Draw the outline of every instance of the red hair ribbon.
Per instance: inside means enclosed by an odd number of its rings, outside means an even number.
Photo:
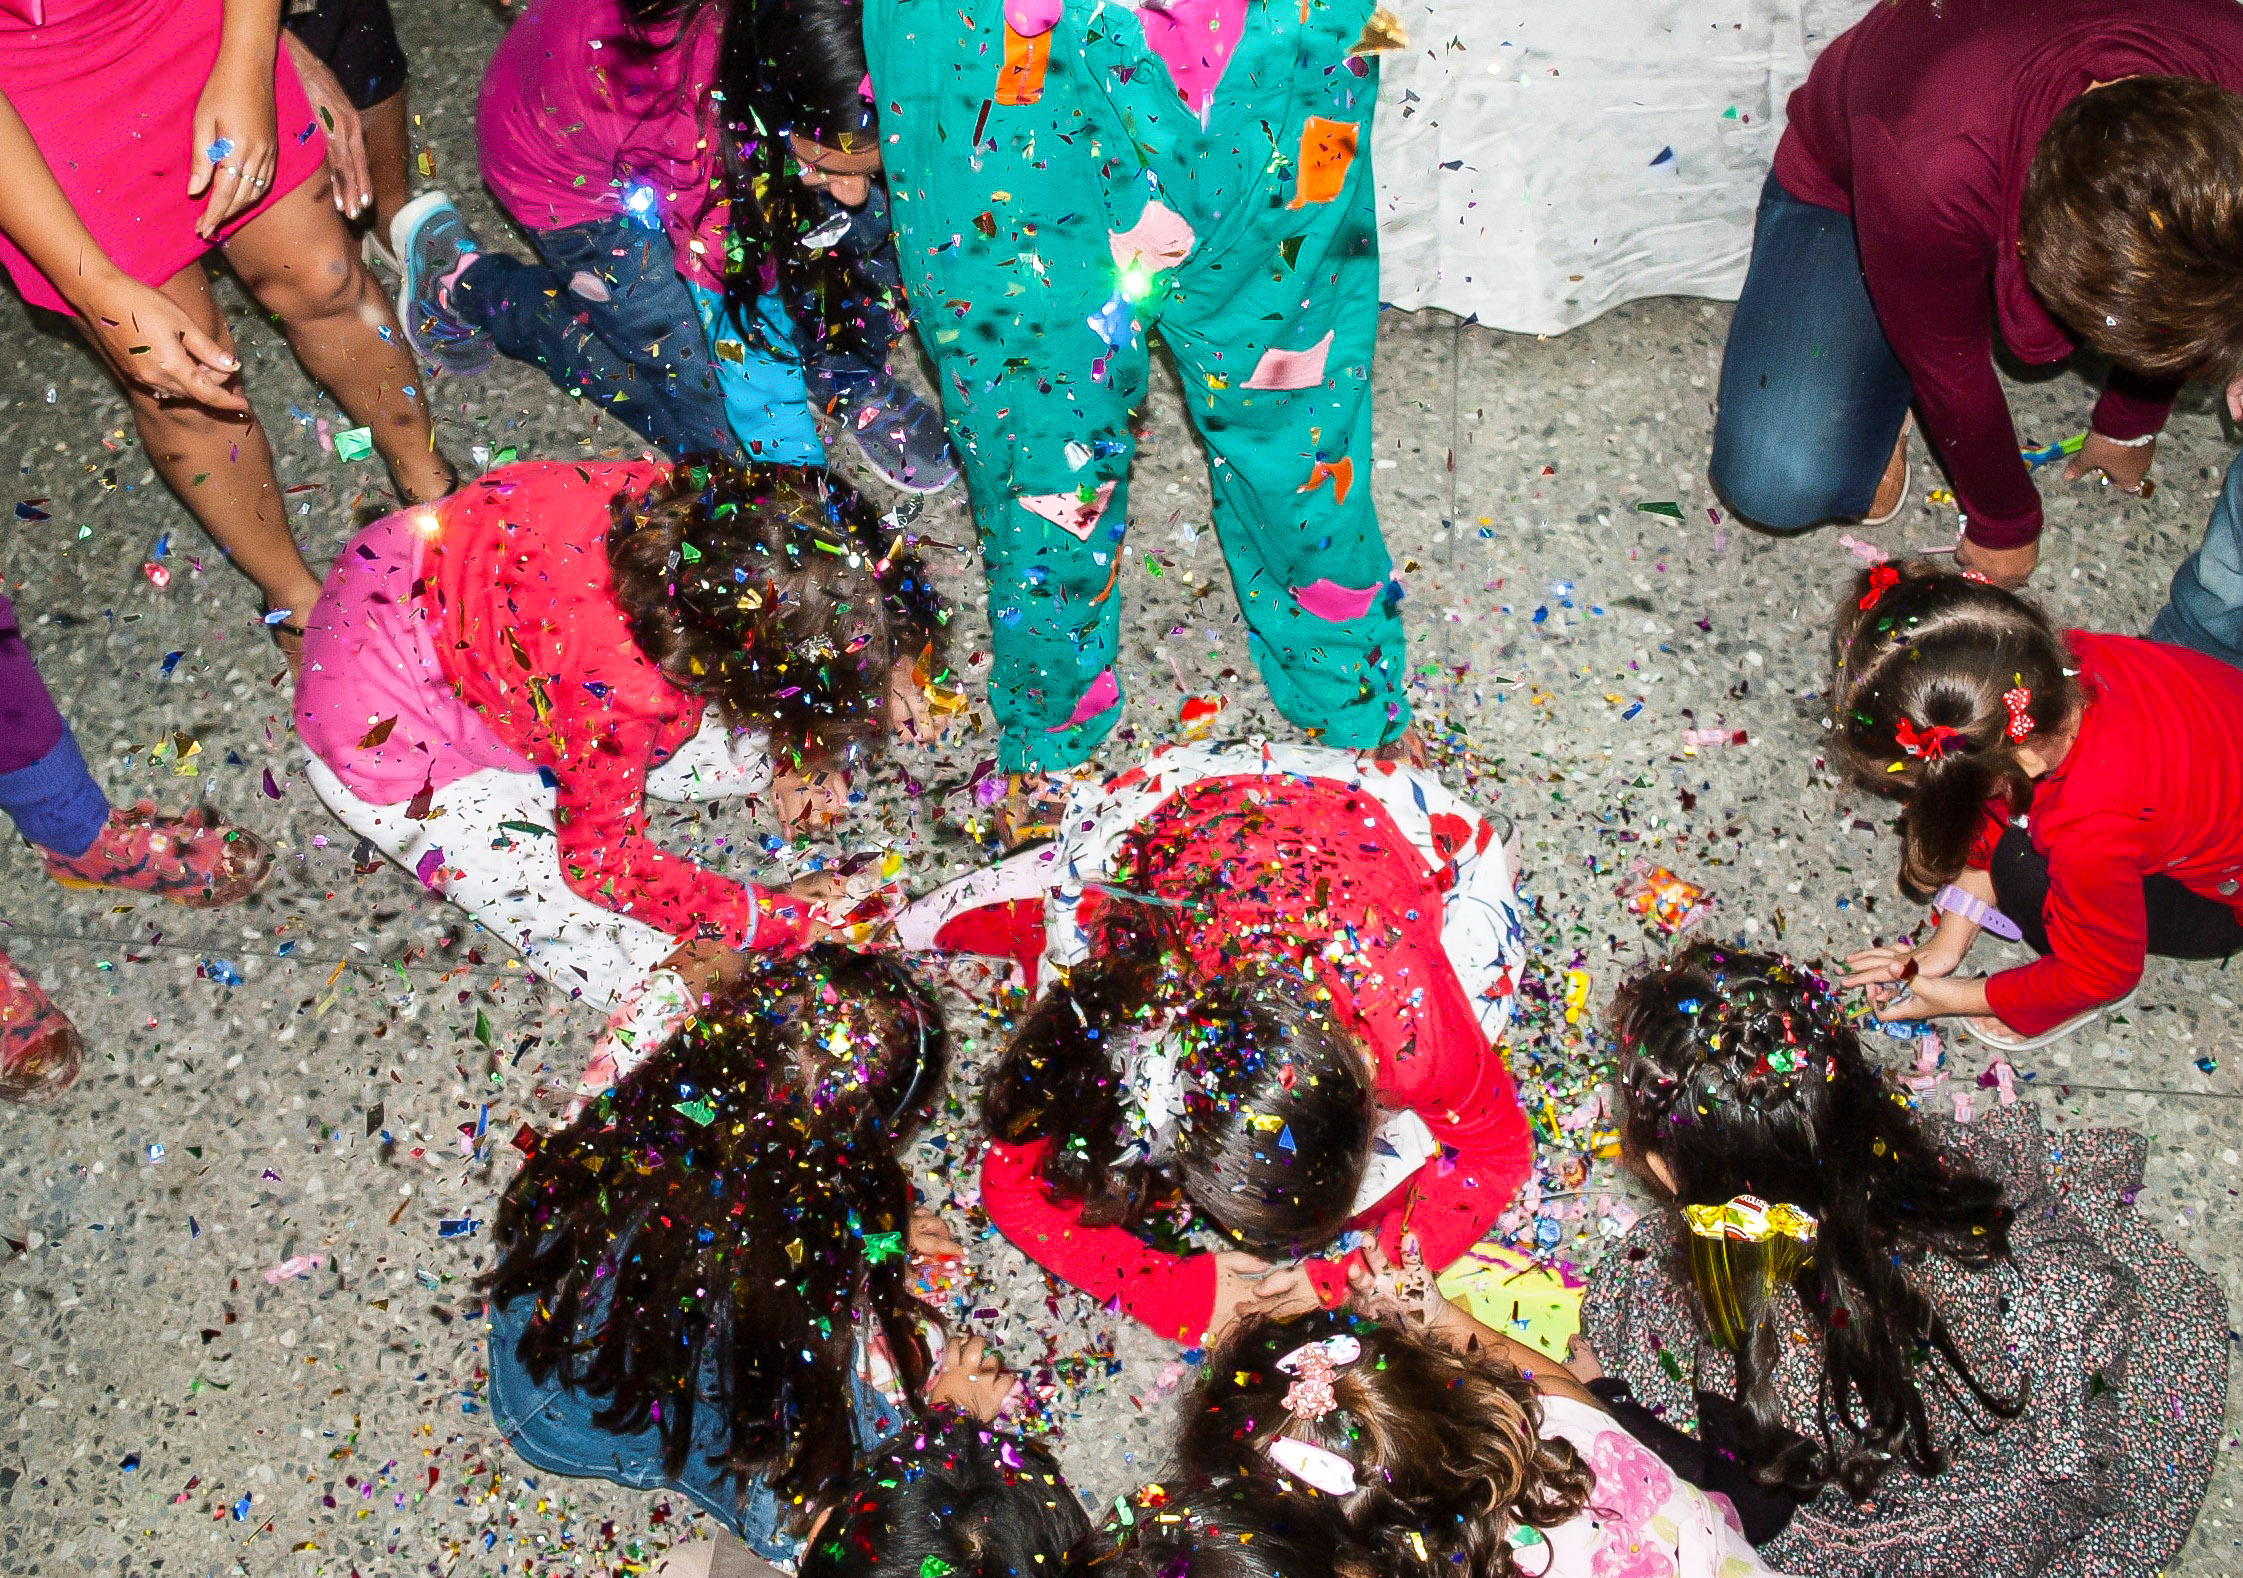
[[[1990,586],[1993,584],[1990,578],[1982,572],[1975,569],[1966,569],[1960,572],[1963,579],[1977,584]]]
[[[1899,571],[1889,564],[1880,564],[1870,568],[1866,590],[1859,601],[1859,608],[1864,611],[1871,609],[1886,591],[1898,584],[1900,578]]]
[[[1935,762],[1943,758],[1948,749],[1962,744],[1962,735],[1950,726],[1930,724],[1919,730],[1905,715],[1896,723],[1896,739],[1902,750],[1911,757],[1922,757]]]
[[[2021,685],[2004,693],[2002,698],[2010,717],[2005,731],[2011,741],[2023,741],[2033,733],[2036,725],[2029,713],[2032,697],[2030,689]]]

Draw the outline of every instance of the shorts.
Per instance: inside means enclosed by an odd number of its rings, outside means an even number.
[[[354,107],[362,111],[401,93],[406,86],[407,62],[399,41],[389,0],[289,0],[284,24],[334,73]]]

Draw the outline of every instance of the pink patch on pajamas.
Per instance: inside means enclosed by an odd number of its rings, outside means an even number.
[[[1264,352],[1245,388],[1261,390],[1295,390],[1315,387],[1324,381],[1328,355],[1334,339],[1334,331],[1329,331],[1319,341],[1304,350],[1288,351],[1273,348]]]
[[[1195,231],[1183,217],[1157,200],[1148,201],[1137,221],[1127,231],[1109,231],[1110,248],[1117,267],[1125,270],[1138,262],[1155,271],[1176,267],[1188,256],[1196,241]]]
[[[1007,26],[1024,38],[1036,37],[1051,31],[1062,13],[1065,0],[1004,0],[1003,13]]]
[[[1086,542],[1101,516],[1116,485],[1109,479],[1097,486],[1091,499],[1085,501],[1079,490],[1048,494],[1018,496],[1016,502],[1023,508],[1045,519],[1078,539]]]
[[[1109,667],[1097,676],[1076,705],[1066,723],[1048,728],[1046,733],[1055,734],[1080,725],[1117,705],[1121,698],[1115,671]]]
[[[1204,120],[1209,103],[1243,33],[1247,0],[1137,0],[1137,13],[1149,49],[1163,61],[1183,101]]]
[[[1383,589],[1383,582],[1361,589],[1347,588],[1327,579],[1321,579],[1308,586],[1292,588],[1298,606],[1318,618],[1335,624],[1360,619]]]

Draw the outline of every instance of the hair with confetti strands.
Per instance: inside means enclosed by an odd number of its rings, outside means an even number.
[[[1831,703],[1839,756],[1853,778],[1875,793],[1903,801],[1901,883],[1917,896],[1931,893],[1960,873],[1989,801],[1999,799],[2021,812],[2031,803],[2032,781],[2018,757],[2020,748],[2040,748],[2074,721],[2079,689],[2066,673],[2067,649],[2045,613],[2021,596],[1920,560],[1861,571],[1840,601],[1833,635]],[[2022,713],[2005,698],[2021,688],[2027,693]],[[2031,724],[2020,737],[2013,725]]]
[[[910,1186],[894,1153],[915,1113],[898,1111],[916,1088],[922,1099],[940,1088],[948,1041],[941,1012],[928,989],[893,959],[827,946],[757,967],[717,991],[685,1028],[562,1131],[545,1138],[507,1188],[494,1224],[502,1258],[484,1282],[492,1299],[536,1298],[539,1311],[520,1336],[519,1357],[540,1386],[556,1378],[608,1399],[596,1423],[626,1433],[657,1427],[667,1474],[683,1469],[711,1375],[725,1377],[730,1470],[766,1482],[797,1509],[843,1480],[854,1459],[850,1370],[859,1336],[883,1335],[903,1386],[916,1395],[930,1366],[916,1321],[926,1312],[907,1288]]]
[[[1082,1570],[1083,1578],[1377,1578],[1379,1567],[1370,1554],[1335,1539],[1329,1509],[1235,1476],[1216,1482],[1182,1480],[1149,1484],[1124,1501],[1128,1522],[1115,1515],[1103,1530],[1109,1541]]]
[[[1507,1365],[1464,1357],[1428,1335],[1345,1313],[1317,1313],[1294,1323],[1252,1319],[1209,1357],[1204,1380],[1185,1405],[1175,1458],[1190,1479],[1246,1491],[1240,1507],[1261,1522],[1294,1515],[1313,1526],[1326,1552],[1360,1552],[1361,1566],[1380,1574],[1455,1574],[1459,1578],[1509,1578],[1517,1572],[1510,1537],[1519,1527],[1551,1528],[1577,1515],[1592,1498],[1593,1476],[1569,1442],[1540,1436],[1541,1404],[1530,1382]],[[1283,1366],[1302,1346],[1353,1337],[1360,1355],[1333,1369],[1330,1411],[1290,1409],[1284,1399],[1300,1377]],[[1299,1440],[1350,1462],[1356,1489],[1340,1495],[1319,1490],[1287,1470],[1270,1450],[1282,1437]]]
[[[1789,1258],[1794,1307],[1774,1280],[1752,1274],[1751,1251],[1742,1248],[1718,1287],[1698,1283],[1710,1328],[1737,1330],[1734,1397],[1708,1404],[1734,1410],[1736,1438],[1758,1479],[1805,1498],[1834,1482],[1859,1501],[1898,1460],[1924,1476],[1942,1472],[1949,1458],[1932,1436],[1914,1355],[1924,1349],[1944,1360],[1943,1384],[1958,1381],[1998,1418],[2015,1417],[2025,1400],[1995,1398],[1971,1375],[1919,1270],[1930,1254],[1973,1269],[2007,1258],[2011,1214],[1999,1184],[1935,1147],[1886,1076],[1868,1060],[1825,981],[1787,958],[1698,941],[1624,983],[1610,1012],[1620,1051],[1618,1085],[1623,1154],[1632,1170],[1663,1194],[1645,1159],[1657,1155],[1672,1175],[1676,1254],[1689,1248],[1680,1207],[1722,1205],[1743,1194],[1794,1207],[1817,1221],[1812,1259]],[[1819,1442],[1784,1420],[1773,1376],[1792,1331],[1803,1323],[1820,1338],[1824,1376]]]
[[[1063,1578],[1094,1537],[1088,1516],[1048,1451],[944,1407],[894,1434],[863,1462],[834,1503],[832,1514],[800,1558],[799,1578]]]
[[[696,459],[676,466],[651,491],[617,498],[606,546],[615,592],[639,649],[680,689],[718,705],[728,724],[767,730],[773,754],[795,765],[822,765],[879,749],[889,733],[887,694],[892,668],[938,643],[943,613],[919,558],[900,534],[885,538],[875,509],[843,481],[818,468]]]

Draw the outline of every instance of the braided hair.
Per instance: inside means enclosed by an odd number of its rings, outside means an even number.
[[[1903,800],[1901,880],[1916,895],[1930,894],[1961,871],[1987,802],[1998,799],[2020,814],[2030,806],[2033,781],[2017,755],[2023,746],[2042,745],[2074,724],[2079,704],[2078,688],[2066,671],[2067,649],[2044,612],[2016,594],[1921,561],[1867,568],[1855,578],[1840,608],[1833,636],[1833,707],[1840,754],[1856,780],[1879,794]]]
[[[1926,1289],[1921,1269],[1929,1255],[1978,1269],[2008,1258],[2011,1213],[1999,1184],[1937,1148],[1859,1045],[1825,981],[1788,958],[1698,942],[1625,982],[1610,1013],[1622,1054],[1618,1077],[1623,1152],[1640,1171],[1655,1156],[1671,1176],[1679,1231],[1679,1207],[1724,1205],[1743,1194],[1797,1208],[1818,1224],[1812,1259],[1796,1268],[1789,1285],[1822,1349],[1822,1381],[1812,1439],[1785,1418],[1774,1375],[1797,1314],[1774,1288],[1746,1285],[1720,1292],[1741,1301],[1733,1407],[1747,1465],[1761,1481],[1806,1498],[1831,1482],[1865,1500],[1895,1460],[1928,1477],[1946,1469],[1949,1454],[1934,1438],[1919,1380],[1918,1359],[1936,1353],[1944,1366],[1920,1373],[1963,1386],[1997,1418],[2015,1417],[2025,1399],[1996,1399],[1974,1378]]]
[[[594,1423],[626,1434],[656,1427],[668,1476],[682,1472],[704,1410],[722,1411],[723,1469],[802,1507],[838,1486],[854,1461],[850,1372],[858,1339],[883,1336],[905,1389],[919,1392],[930,1367],[906,1275],[911,1189],[895,1153],[901,1134],[942,1080],[947,1032],[930,991],[892,960],[824,945],[758,968],[719,990],[681,1032],[562,1132],[545,1139],[507,1188],[495,1220],[500,1259],[483,1284],[494,1301],[535,1300],[516,1352],[537,1385],[559,1383],[605,1399]]]
[[[710,460],[679,464],[647,494],[616,499],[606,548],[614,591],[638,647],[679,688],[718,705],[729,724],[767,730],[774,753],[820,764],[870,748],[887,734],[887,688],[893,666],[915,654],[933,654],[945,615],[918,557],[899,536],[883,540],[878,512],[849,485],[819,468]]]

